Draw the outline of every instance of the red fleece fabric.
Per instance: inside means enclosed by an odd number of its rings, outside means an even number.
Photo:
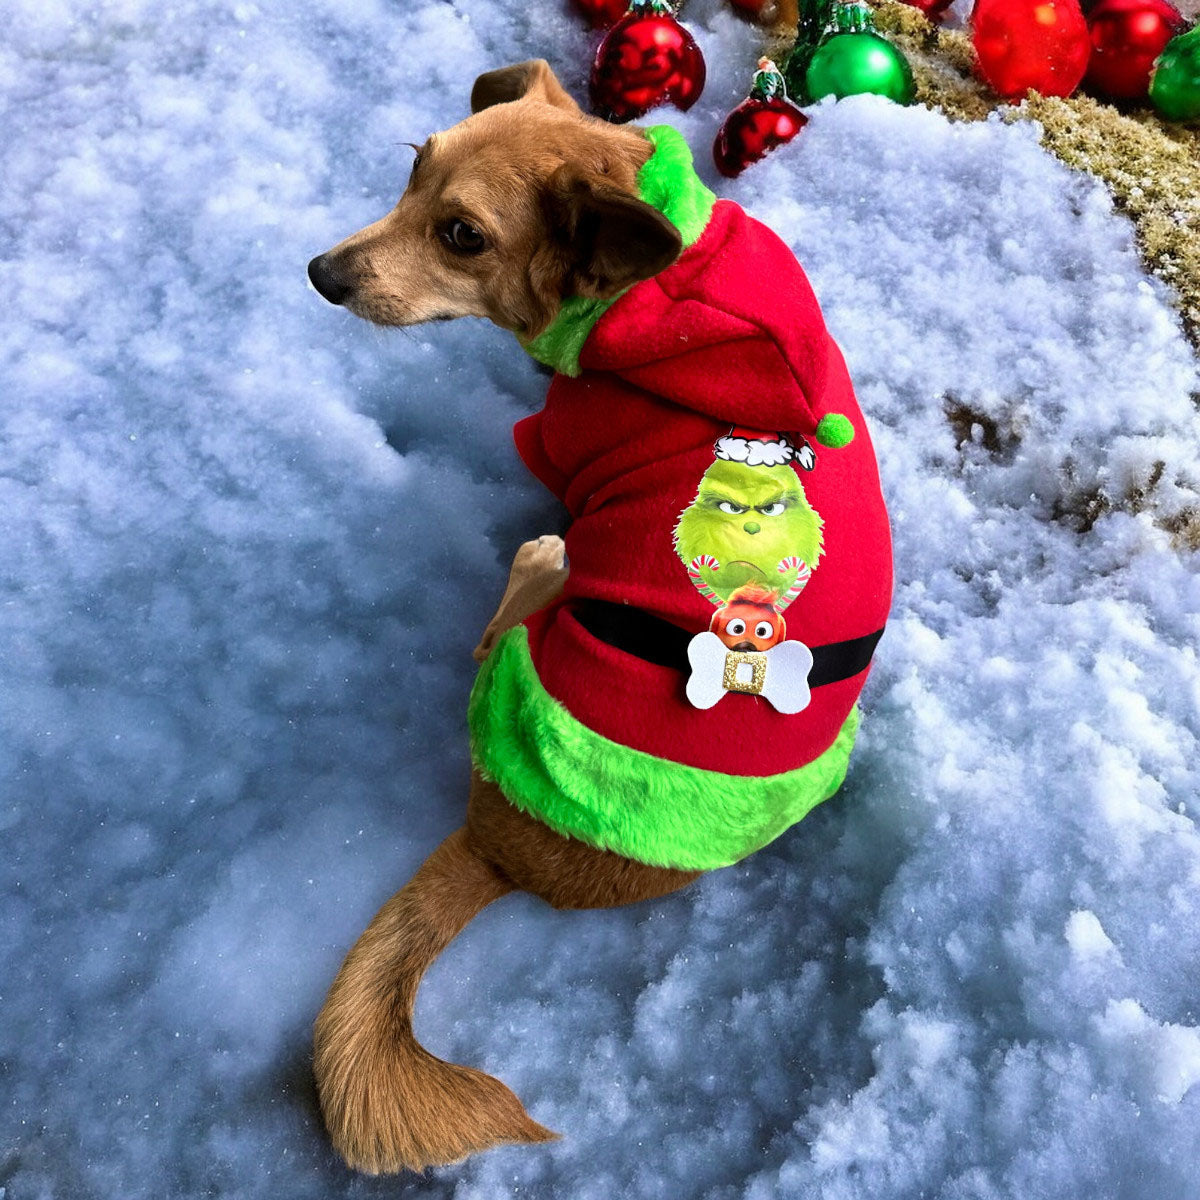
[[[761,776],[790,771],[813,760],[831,745],[857,699],[868,673],[813,689],[811,705],[796,715],[782,715],[760,696],[729,694],[708,711],[694,708],[683,693],[687,673],[647,662],[593,637],[572,615],[572,605],[585,597],[637,606],[695,633],[708,629],[714,606],[697,592],[673,546],[673,530],[714,458],[714,444],[735,426],[805,435],[817,454],[815,469],[798,472],[808,501],[824,521],[824,548],[810,581],[786,612],[787,636],[815,646],[869,635],[885,625],[893,589],[890,535],[872,445],[840,351],[827,333],[815,296],[799,264],[783,241],[731,201],[718,201],[705,231],[672,267],[626,292],[602,316],[583,347],[578,378],[555,374],[542,411],[518,423],[513,433],[523,461],[565,504],[573,520],[565,539],[570,571],[562,600],[528,619],[530,653],[544,687],[577,719],[604,737],[665,759],[727,774]],[[816,423],[828,412],[842,413],[853,423],[854,440],[841,448],[823,448],[815,438]]]

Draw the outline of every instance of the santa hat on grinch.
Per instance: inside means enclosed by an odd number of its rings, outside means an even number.
[[[714,445],[714,452],[718,459],[744,463],[749,466],[774,466],[795,463],[806,470],[812,470],[817,459],[811,445],[801,434],[771,433],[734,425],[728,434],[718,439]],[[853,424],[841,413],[827,413],[818,423],[815,435],[818,443],[824,447],[838,448],[849,444],[854,435]]]

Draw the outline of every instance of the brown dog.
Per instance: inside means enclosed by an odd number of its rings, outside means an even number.
[[[815,295],[788,245],[730,200],[718,200],[697,175],[685,140],[670,127],[618,128],[583,114],[540,60],[485,74],[474,85],[472,117],[420,146],[409,185],[394,211],[309,264],[310,279],[326,298],[380,324],[401,325],[468,314],[484,316],[517,333],[529,354],[556,368],[543,409],[513,429],[519,455],[571,513],[569,577],[561,540],[545,537],[520,548],[503,601],[475,652],[482,664],[469,707],[474,774],[465,822],[376,917],[347,958],[316,1025],[315,1072],[333,1142],[351,1164],[376,1173],[448,1162],[500,1142],[550,1139],[499,1081],[429,1056],[412,1037],[414,991],[425,969],[475,914],[504,892],[521,888],[560,908],[612,906],[661,895],[757,851],[836,791],[845,775],[859,720],[858,700],[891,603],[891,541],[873,447],[844,362],[827,329]]]
[[[641,133],[584,115],[541,59],[482,75],[472,91],[473,116],[419,148],[408,188],[393,211],[309,264],[310,279],[324,297],[379,325],[403,325],[464,315],[481,315],[528,338],[547,328],[567,296],[610,297],[666,268],[681,252],[679,232],[660,213],[637,198],[635,179],[651,150]],[[662,895],[684,886],[701,872],[649,866],[559,835],[510,804],[496,786],[474,775],[465,824],[435,850],[407,885],[384,905],[347,956],[316,1023],[314,1068],[324,1117],[335,1146],[351,1166],[376,1174],[448,1163],[499,1143],[545,1141],[556,1136],[530,1118],[512,1092],[493,1077],[434,1058],[414,1040],[411,1021],[416,988],[427,967],[480,910],[510,890],[526,890],[558,908],[612,907]],[[496,637],[554,599],[566,578],[560,539],[543,538],[520,547],[502,603],[475,653],[485,659]]]

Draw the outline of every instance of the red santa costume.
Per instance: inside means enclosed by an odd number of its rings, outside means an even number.
[[[543,410],[516,425],[515,440],[526,466],[563,501],[573,521],[565,537],[570,571],[563,597],[502,637],[477,678],[469,709],[474,763],[513,803],[563,834],[644,862],[682,868],[708,868],[733,863],[771,840],[840,787],[858,724],[857,702],[891,603],[891,541],[873,450],[842,356],[829,335],[805,275],[784,242],[731,201],[717,201],[694,173],[687,145],[676,131],[660,125],[646,131],[656,150],[638,177],[640,194],[679,227],[686,248],[674,265],[611,301],[569,300],[552,327],[525,348],[557,369]],[[683,512],[701,501],[696,487],[721,459],[767,473],[788,495],[758,508],[769,515],[787,505],[804,505],[818,516],[819,563],[782,555],[780,608],[787,604],[786,636],[811,650],[807,704],[785,713],[750,684],[701,709],[688,700],[689,644],[710,625],[721,597],[710,555],[682,562],[675,540]],[[740,521],[751,501],[712,500]]]

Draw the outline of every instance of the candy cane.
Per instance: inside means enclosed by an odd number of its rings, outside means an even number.
[[[811,568],[800,558],[796,556],[789,556],[779,562],[777,569],[780,574],[785,574],[793,568],[798,568],[798,572],[795,580],[777,603],[777,609],[781,612],[791,604],[809,582],[812,574]]]
[[[720,561],[712,555],[702,554],[696,556],[691,562],[687,570],[690,579],[702,596],[718,607],[722,607],[723,601],[702,578],[700,574],[701,568],[708,567],[715,571],[720,569]]]

